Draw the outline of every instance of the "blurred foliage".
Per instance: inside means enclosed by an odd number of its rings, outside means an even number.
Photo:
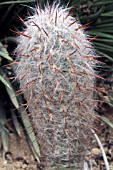
[[[113,0],[107,0],[109,1],[103,0],[79,0],[81,1],[75,0],[76,4],[73,1],[72,5],[74,5],[76,10],[76,14],[77,14],[82,24],[88,23],[92,23],[88,25],[91,27],[88,30],[89,35],[96,36],[96,38],[94,42],[95,46],[98,51],[99,54],[104,57],[111,62],[113,61],[113,23]],[[111,68],[109,67],[109,69],[113,69]]]
[[[27,139],[34,153],[35,153],[35,152],[39,154],[39,149],[37,141],[36,143],[36,138],[30,121],[26,110],[25,108],[21,106],[23,104],[23,100],[21,95],[17,96],[17,94],[15,90],[15,88],[12,84],[10,80],[10,75],[8,78],[8,71],[7,66],[2,66],[1,64],[0,69],[0,87],[2,82],[2,84],[3,84],[7,93],[6,98],[8,94],[8,96],[10,100],[5,99],[6,101],[11,103],[8,111],[11,115],[11,118],[15,128],[16,132],[20,138],[21,136],[21,130],[19,126],[19,122],[17,118],[16,113],[14,110],[15,107],[18,110],[19,114],[21,117],[24,128],[27,134]],[[8,131],[6,127],[5,129],[5,126],[7,122],[7,111],[4,106],[3,101],[4,100],[0,98],[0,135],[2,140],[3,148],[4,152],[8,152],[9,148],[8,135]],[[0,59],[1,63],[2,61],[3,56],[6,60],[7,58],[6,63],[8,63],[8,65],[10,65],[8,61],[13,61],[13,59],[9,56],[7,51],[5,47],[0,43]],[[10,67],[8,66],[10,68],[11,72],[13,71],[13,67],[11,65]],[[39,161],[38,155],[37,157],[36,154],[35,154],[35,158]],[[1,91],[0,92],[2,95],[2,91]],[[1,90],[1,88],[0,89]]]
[[[20,14],[24,8],[24,6],[22,5],[18,5],[14,4],[14,1],[2,1],[4,2],[0,2],[0,13],[2,17],[1,16],[0,25],[0,32],[3,34],[0,34],[0,40],[1,38],[0,47],[0,88],[0,95],[1,93],[0,100],[0,134],[2,142],[3,151],[8,153],[9,149],[9,137],[8,139],[9,132],[6,126],[8,120],[7,118],[10,114],[10,119],[12,120],[15,130],[19,138],[21,136],[20,121],[26,133],[27,140],[31,148],[36,159],[39,161],[39,159],[37,155],[39,155],[39,149],[33,129],[28,115],[27,110],[22,104],[24,103],[22,94],[18,96],[16,91],[20,89],[17,88],[18,85],[19,87],[18,82],[14,81],[15,79],[14,70],[14,65],[11,64],[13,60],[12,56],[11,58],[8,51],[10,51],[10,52],[14,49],[15,45],[15,38],[10,30],[11,29],[15,30],[15,28],[11,26],[15,23],[18,18],[18,14],[20,17]],[[18,114],[20,118],[21,116],[21,120],[18,119]],[[20,3],[20,1],[15,1],[16,3]],[[25,1],[21,1],[21,3],[27,2]],[[8,108],[5,106],[8,105]],[[34,1],[29,1],[32,2]]]
[[[4,65],[10,64],[14,60],[10,57],[9,53],[14,49],[15,45],[15,39],[13,33],[9,30],[11,29],[13,30],[21,28],[22,23],[19,22],[18,16],[20,16],[24,19],[28,12],[30,7],[36,6],[37,1],[41,6],[48,1],[44,0],[18,0],[10,1],[4,0],[6,1],[0,1],[0,13],[1,17],[0,22],[0,52],[0,86],[5,86],[3,92],[1,87],[0,92],[2,95],[6,89],[6,95],[4,100],[0,96],[0,130],[1,128],[0,134],[2,139],[3,147],[4,151],[8,151],[9,147],[8,138],[8,130],[4,127],[7,120],[7,112],[4,106],[4,101],[5,100],[9,103],[9,111],[18,136],[21,136],[21,132],[19,128],[19,123],[16,114],[13,110],[15,107],[21,116],[23,125],[26,131],[28,139],[30,145],[36,153],[39,153],[39,150],[30,120],[27,114],[28,114],[24,107],[19,107],[23,102],[22,96],[16,96],[16,90],[14,83],[9,79],[12,75],[14,76],[13,70],[13,66],[11,65],[5,67]],[[78,17],[83,25],[89,23],[87,30],[89,35],[96,38],[93,42],[98,54],[102,56],[101,60],[106,63],[101,66],[98,71],[101,71],[101,75],[109,80],[105,82],[107,87],[113,82],[113,78],[111,81],[111,77],[113,74],[113,0],[69,0],[71,1],[65,0],[61,0],[61,4],[67,4],[74,7],[74,15]],[[105,102],[113,106],[113,101],[109,96]],[[110,123],[108,119],[103,118],[103,121]],[[47,0],[51,3],[55,0]],[[11,71],[11,75],[7,73]],[[7,48],[4,46],[8,45]],[[54,2],[59,2],[58,0]]]

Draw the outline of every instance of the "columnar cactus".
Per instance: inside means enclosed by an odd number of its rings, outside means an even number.
[[[20,81],[20,87],[27,102],[27,107],[31,115],[32,123],[36,130],[37,140],[39,144],[41,153],[41,158],[42,165],[48,168],[53,167],[74,167],[74,169],[81,170],[83,169],[83,162],[89,140],[90,127],[92,127],[94,114],[94,110],[96,103],[93,97],[93,94],[95,90],[95,79],[96,75],[94,69],[96,63],[94,50],[91,44],[88,40],[88,36],[84,32],[83,28],[78,21],[70,15],[71,9],[64,8],[57,5],[49,6],[49,5],[42,10],[38,6],[34,15],[28,17],[27,21],[23,21],[26,26],[23,32],[17,32],[19,35],[17,39],[18,43],[16,50],[18,65],[16,71],[17,77]]]

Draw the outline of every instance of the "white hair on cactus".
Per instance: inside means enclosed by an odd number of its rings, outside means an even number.
[[[43,9],[37,8],[34,15],[29,17],[25,22],[26,28],[23,32],[18,33],[19,35],[17,39],[18,43],[16,50],[18,63],[16,71],[17,77],[20,81],[20,86],[26,100],[28,109],[31,114],[32,121],[35,127],[37,135],[37,140],[40,146],[42,163],[49,168],[53,166],[65,166],[67,167],[73,165],[74,168],[83,169],[83,161],[86,151],[88,143],[87,138],[93,123],[94,111],[97,102],[93,98],[93,93],[95,90],[95,85],[94,81],[96,76],[94,69],[96,62],[95,58],[96,56],[90,42],[84,32],[83,28],[79,22],[70,15],[70,9],[61,7],[59,5],[47,6]]]

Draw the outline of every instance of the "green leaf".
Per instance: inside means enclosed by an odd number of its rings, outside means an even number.
[[[108,18],[103,17],[105,18],[99,18],[99,22],[97,19],[96,27],[101,26],[103,24],[107,25],[105,24],[111,24],[113,22],[113,18],[109,17],[111,18],[106,17]]]
[[[94,44],[97,46],[95,47],[100,46],[106,48],[106,50],[108,50],[113,51],[113,46],[106,45],[102,43],[95,42]]]
[[[106,39],[98,38],[94,41],[97,42],[95,41],[106,43],[111,43],[113,46],[113,39]]]
[[[108,27],[106,28],[111,27],[113,26],[113,23],[111,21],[110,23],[100,24],[96,25],[96,28],[100,28],[101,26],[101,28]]]
[[[10,82],[8,80],[8,84],[9,84],[11,88],[10,88],[6,86],[6,89],[9,96],[14,106],[18,109],[19,108],[19,104],[16,97],[16,94]]]
[[[106,58],[112,62],[113,62],[113,58],[102,52],[97,50],[97,53]],[[106,64],[106,66],[107,66],[107,65]]]
[[[1,2],[0,5],[12,4],[15,3],[15,4],[20,3],[25,3],[32,2],[36,2],[36,0],[14,0],[16,1],[11,1]]]
[[[0,55],[5,58],[11,61],[13,61],[13,60],[8,54],[7,50],[6,49],[0,41]]]
[[[1,131],[1,136],[3,148],[5,152],[8,152],[9,147],[8,136],[8,132],[4,130]]]
[[[103,116],[101,116],[100,119],[106,123],[112,128],[113,128],[113,124],[110,120]]]
[[[90,14],[89,16],[80,16],[80,19],[84,20],[82,19],[88,19],[89,17],[89,19],[93,18],[93,19],[98,17],[102,12],[104,9],[103,5],[101,8],[101,9],[94,14]]]
[[[0,79],[4,84],[8,94],[12,102],[17,109],[19,106],[16,96],[15,92],[9,80],[8,79],[8,78],[4,72],[3,73],[2,69],[0,69],[1,74]],[[3,79],[3,77],[4,77],[4,78]]]
[[[103,1],[105,0],[101,1],[103,0],[95,2],[94,1],[93,6],[105,5],[113,3],[113,1],[111,0],[109,0],[105,1],[107,0]]]
[[[99,51],[104,51],[105,53],[109,53],[109,52],[113,53],[113,50],[109,49],[104,48],[106,47],[99,46],[95,44],[96,45],[96,49],[101,50]]]
[[[108,16],[106,17],[110,16],[108,17],[113,17],[113,11],[109,11],[111,12],[103,13],[102,12],[101,16]]]
[[[108,27],[101,29],[102,28],[97,29],[93,29],[93,31],[99,32],[108,33],[110,34],[111,33],[112,35],[113,31],[111,28],[106,28]],[[113,42],[113,41],[112,40],[112,42]]]
[[[4,152],[7,152],[9,149],[8,134],[8,132],[6,128],[5,129],[6,120],[7,122],[6,116],[6,112],[4,108],[3,109],[3,105],[1,101],[0,102],[0,134],[3,147]]]
[[[4,85],[10,89],[11,89],[11,88],[9,84],[5,78],[3,78],[0,74],[0,80]]]
[[[1,51],[0,52],[0,56],[1,56],[11,61],[13,61],[13,59],[7,54],[9,53],[5,53]]]
[[[14,125],[17,133],[19,137],[23,136],[21,134],[20,125],[18,121],[14,111],[13,110],[9,111],[11,112],[11,115],[13,122]]]
[[[101,37],[113,39],[113,35],[112,35],[105,33],[98,32],[94,31],[89,31],[89,34],[92,35]]]

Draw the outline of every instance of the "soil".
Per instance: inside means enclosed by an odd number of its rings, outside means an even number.
[[[9,138],[10,148],[8,152],[4,153],[2,148],[1,146],[0,153],[0,170],[41,170],[38,166],[38,164],[34,157],[33,158],[33,154],[28,144],[23,130],[21,128],[21,136],[23,137],[18,137],[14,131],[9,132]],[[102,122],[98,122],[96,128],[100,131],[98,134],[99,138],[101,141],[105,151],[110,166],[110,170],[113,170],[113,129],[111,128],[106,124],[101,121]],[[93,167],[92,170],[106,170],[102,155],[100,149],[95,140],[93,140],[93,147],[86,158],[86,160],[89,164],[90,163],[89,160],[91,160],[92,166]],[[106,116],[112,123],[113,121],[113,110],[109,108],[109,113],[106,113],[104,110],[104,116]]]
[[[9,147],[9,151],[5,153],[4,154],[2,149],[1,147],[0,154],[0,170],[37,170],[37,163],[34,158],[32,153],[28,144],[23,130],[21,128],[21,135],[22,137],[17,136],[15,132],[11,131],[10,133],[9,131],[9,142],[10,146]]]
[[[109,161],[109,166],[110,170],[113,170],[113,128],[112,128],[108,125],[102,121],[97,123],[96,128],[99,132],[97,133],[100,140],[104,149],[105,153],[107,157],[108,163]],[[88,160],[92,160],[92,168],[93,166],[92,170],[106,170],[105,164],[103,158],[101,151],[95,139],[93,142],[93,146],[90,153],[89,152],[89,157],[85,158]],[[113,123],[113,108],[112,108],[108,106],[106,107],[106,105],[102,111],[102,116],[104,116]]]

